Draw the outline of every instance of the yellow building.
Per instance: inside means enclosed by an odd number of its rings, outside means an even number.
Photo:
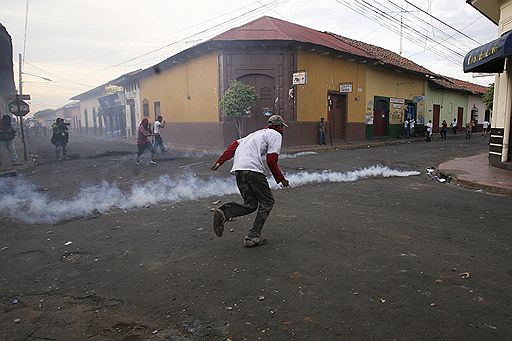
[[[217,147],[228,145],[237,135],[232,119],[222,114],[219,103],[230,81],[238,80],[255,87],[260,99],[251,109],[250,116],[244,119],[245,134],[264,127],[270,115],[280,114],[289,125],[284,138],[284,145],[306,145],[318,143],[318,123],[323,116],[328,122],[327,137],[329,141],[350,141],[401,136],[404,117],[415,120],[419,128],[423,127],[427,111],[425,94],[428,81],[444,78],[388,50],[327,32],[322,32],[271,17],[263,17],[249,23],[222,33],[212,39],[181,52],[145,70],[130,73],[130,82],[137,85],[142,117],[148,117],[152,123],[160,114],[168,124],[161,133],[164,141],[176,146]]]

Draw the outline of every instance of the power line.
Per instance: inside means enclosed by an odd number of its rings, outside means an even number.
[[[419,7],[411,3],[407,0],[404,0],[405,2],[409,4],[426,14],[432,18],[448,27],[462,35],[468,38],[474,42],[480,45],[481,45],[481,43],[469,36],[450,25],[441,20],[436,17],[425,11]]]
[[[272,3],[265,4],[249,11],[243,13],[235,17],[229,19],[205,29],[195,33],[186,37],[172,42],[165,45],[149,51],[129,59],[109,66],[103,69],[96,71],[87,73],[90,74],[104,73],[104,72],[120,66],[135,60],[142,58],[171,46],[175,45],[181,42],[189,40],[194,37],[206,33],[215,29],[241,20],[247,17],[257,15],[261,12],[273,8],[280,6],[290,1],[291,0],[279,0]]]
[[[261,4],[261,1],[255,1],[255,2],[224,13],[201,22],[166,34],[162,36],[146,41],[141,45],[146,45],[152,42],[169,37],[170,36],[190,29],[204,24],[238,11],[253,6],[256,2]],[[140,46],[140,44],[136,44],[124,49],[99,56],[76,63],[70,65],[85,65],[82,63],[86,63],[114,55],[120,53],[130,50],[137,46]]]
[[[394,22],[389,22],[389,20],[384,17],[379,13],[372,14],[368,12],[366,7],[359,3],[352,3],[342,2],[339,0],[335,0],[339,3],[350,9],[363,16],[369,20],[380,23],[383,26],[394,33],[400,34],[399,29]],[[432,46],[431,49],[437,51],[438,55],[451,62],[458,65],[460,62],[459,60],[455,60],[452,55],[446,53],[438,49],[437,46]],[[410,41],[418,45],[418,46],[422,46],[424,42],[417,40],[419,39],[413,36],[408,32],[405,32],[404,36]]]

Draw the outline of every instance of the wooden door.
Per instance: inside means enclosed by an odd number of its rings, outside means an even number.
[[[247,123],[245,127],[245,135],[256,130],[263,128],[267,125],[268,118],[274,114],[280,114],[275,110],[276,106],[275,103],[276,99],[275,90],[275,78],[267,75],[259,74],[251,74],[240,77],[238,80],[244,83],[255,87],[259,96],[259,100],[251,109],[251,117],[246,121]]]
[[[380,99],[375,102],[374,114],[373,127],[373,135],[376,137],[383,136],[387,136],[387,131],[389,112],[389,102],[385,100]]]
[[[458,128],[465,128],[465,123],[463,121],[463,107],[458,107],[457,118]]]
[[[433,107],[433,132],[435,133],[439,133],[439,128],[440,122],[439,124],[440,118],[440,105],[434,104]]]
[[[347,104],[346,95],[336,94],[328,94],[328,105],[329,109],[328,116],[328,134],[330,134],[333,139],[342,140],[346,139],[347,108]]]

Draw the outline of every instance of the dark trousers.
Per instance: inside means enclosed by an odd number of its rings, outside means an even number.
[[[155,153],[159,150],[157,149],[160,148],[161,152],[165,152],[166,150],[165,148],[161,137],[160,134],[156,134],[158,135],[155,135],[155,139],[153,148]]]
[[[319,132],[319,144],[321,145],[325,145],[326,143],[326,133],[324,132]]]
[[[446,128],[442,128],[440,134],[442,139],[443,137],[446,141],[447,137],[447,130]]]
[[[457,132],[457,128],[458,127],[454,126],[452,128],[454,134],[458,133]]]
[[[154,150],[152,144],[149,142],[145,144],[137,144],[138,149],[137,158],[137,162],[139,162],[140,158],[140,156],[144,153],[146,149],[150,151],[151,155],[151,159],[153,159]]]
[[[251,171],[236,171],[236,180],[238,188],[244,200],[243,204],[232,202],[224,204],[220,208],[225,214],[226,220],[232,218],[249,214],[257,210],[256,217],[253,226],[246,235],[251,238],[259,237],[261,233],[264,224],[275,202],[271,190],[264,174]]]

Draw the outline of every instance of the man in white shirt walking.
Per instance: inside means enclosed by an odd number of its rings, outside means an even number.
[[[487,136],[488,131],[490,124],[486,119],[483,123],[482,121],[482,127],[483,129],[482,136]]]
[[[235,141],[230,145],[213,165],[211,169],[216,170],[226,161],[234,157],[234,161],[231,173],[236,175],[237,186],[244,200],[243,204],[232,202],[226,203],[214,211],[213,227],[217,236],[221,237],[224,230],[224,223],[231,218],[249,214],[257,210],[257,214],[253,225],[244,240],[244,246],[251,247],[263,244],[266,240],[261,237],[261,232],[264,224],[274,204],[274,199],[265,174],[266,170],[262,158],[266,156],[266,162],[276,182],[285,187],[289,186],[289,182],[283,175],[277,163],[281,148],[283,128],[287,126],[280,115],[272,115],[268,121],[268,127],[252,133],[245,137]]]
[[[160,149],[162,153],[166,152],[165,145],[164,147],[163,141],[160,134],[160,130],[165,127],[165,121],[163,121],[163,117],[162,116],[158,116],[156,121],[154,122],[153,127],[153,132],[155,135],[155,139],[153,148],[156,154],[158,148],[161,148]]]

